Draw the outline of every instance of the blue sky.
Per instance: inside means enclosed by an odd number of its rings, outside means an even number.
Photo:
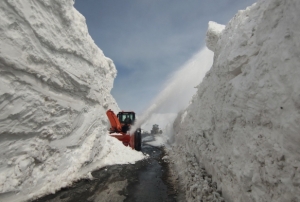
[[[76,0],[74,6],[86,19],[90,35],[105,55],[113,60],[118,71],[117,77],[114,82],[114,87],[112,90],[112,94],[122,110],[130,110],[141,113],[150,105],[151,100],[161,91],[162,86],[172,73],[177,70],[202,48],[205,46],[205,37],[208,21],[214,21],[221,24],[227,24],[232,17],[236,14],[238,10],[244,9],[257,1],[253,0]]]

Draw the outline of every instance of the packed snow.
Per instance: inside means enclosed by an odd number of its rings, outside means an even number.
[[[53,0],[49,1],[39,0],[20,0],[16,1],[0,0],[1,17],[0,26],[0,145],[0,201],[23,201],[49,193],[52,193],[80,178],[91,177],[90,172],[95,169],[107,165],[118,163],[132,163],[145,157],[141,153],[134,151],[108,135],[109,124],[105,113],[108,108],[118,112],[119,108],[110,93],[116,73],[115,67],[111,59],[105,57],[103,53],[94,43],[88,32],[84,17],[73,7],[73,0]]]
[[[300,82],[300,1],[296,0],[283,1],[279,0],[259,0],[257,3],[237,13],[231,21],[224,27],[215,23],[209,23],[206,40],[208,48],[214,52],[214,60],[213,65],[201,83],[189,106],[179,114],[174,123],[174,129],[175,141],[170,154],[179,173],[179,181],[185,190],[187,201],[222,201],[223,197],[227,201],[272,201],[276,202],[300,200]],[[203,168],[207,174],[202,176]]]

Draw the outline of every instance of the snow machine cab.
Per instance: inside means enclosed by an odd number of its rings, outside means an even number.
[[[120,111],[117,115],[118,118],[120,123],[124,125],[126,124],[133,125],[135,120],[135,113],[131,111],[130,112],[126,112],[122,111],[121,113]]]

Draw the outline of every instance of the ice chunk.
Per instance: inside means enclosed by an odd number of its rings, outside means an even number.
[[[216,46],[219,39],[221,35],[223,30],[225,29],[225,25],[222,25],[212,21],[209,21],[208,25],[208,29],[206,35],[206,45],[211,51],[215,51]]]

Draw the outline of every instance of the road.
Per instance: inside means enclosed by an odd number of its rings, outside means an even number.
[[[173,184],[174,180],[171,180],[169,167],[168,163],[162,160],[162,158],[165,154],[163,147],[155,147],[147,144],[147,141],[151,141],[151,136],[143,137],[142,152],[148,154],[150,158],[134,163],[136,164],[116,165],[104,167],[99,170],[92,172],[92,176],[96,179],[92,180],[82,180],[75,183],[70,187],[64,188],[56,193],[48,195],[34,201],[35,202],[84,202],[88,201],[95,202],[117,202],[121,201],[128,202],[173,202],[177,201],[177,185]]]

